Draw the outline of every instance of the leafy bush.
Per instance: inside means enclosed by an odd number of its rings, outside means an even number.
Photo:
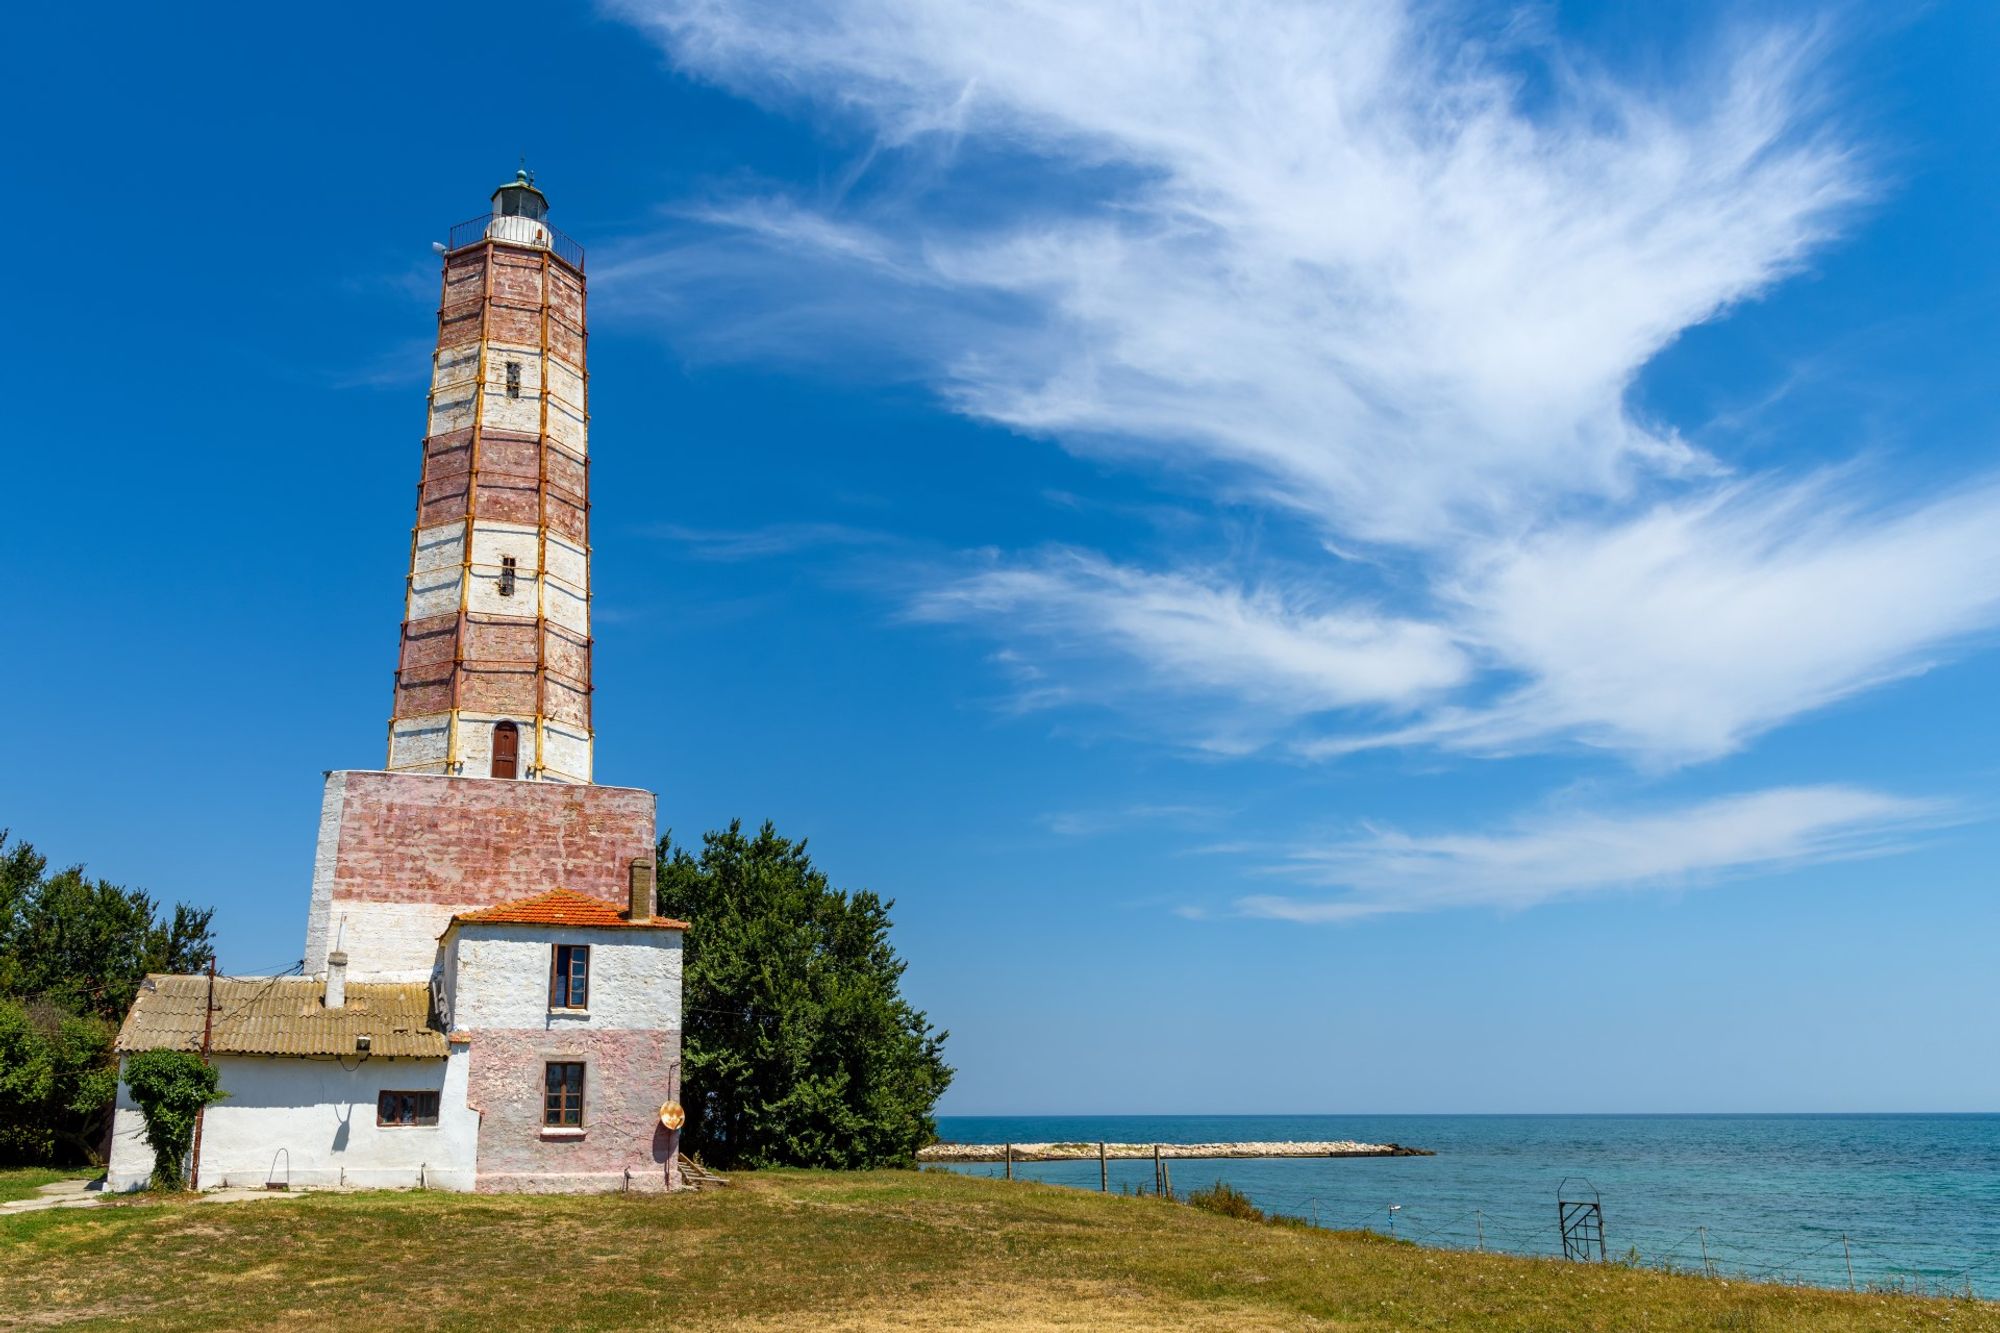
[[[1186,1199],[1187,1204],[1195,1208],[1224,1216],[1257,1222],[1269,1221],[1266,1214],[1252,1202],[1246,1194],[1218,1178],[1210,1188],[1191,1192]]]
[[[102,1019],[74,1015],[48,1003],[0,999],[0,1163],[40,1163],[65,1158],[95,1161],[117,1084],[113,1043],[116,1028]]]
[[[155,1154],[154,1187],[164,1189],[185,1188],[182,1165],[190,1150],[197,1116],[201,1109],[223,1098],[216,1070],[192,1052],[165,1049],[136,1052],[125,1059],[124,1078],[133,1099],[145,1116],[145,1138]]]
[[[905,965],[888,941],[890,904],[868,891],[837,891],[807,857],[805,844],[780,837],[769,823],[747,837],[739,822],[705,836],[700,858],[660,841],[658,903],[664,913],[689,920],[684,959],[683,1145],[720,1169],[785,1165],[858,1169],[911,1163],[917,1150],[936,1138],[935,1105],[953,1075],[941,1056],[945,1038],[898,991]]]

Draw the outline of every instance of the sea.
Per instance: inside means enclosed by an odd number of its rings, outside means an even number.
[[[1606,1258],[1689,1272],[1846,1288],[1965,1293],[2000,1299],[2000,1114],[1824,1115],[1327,1115],[939,1117],[939,1138],[963,1143],[1298,1141],[1347,1139],[1430,1149],[1428,1157],[1174,1161],[1169,1168],[1177,1194],[1227,1181],[1264,1209],[1340,1229],[1365,1228],[1428,1245],[1532,1255],[1561,1255],[1558,1199],[1598,1202]],[[1096,1190],[1100,1169],[1095,1161],[1016,1164],[1016,1178]],[[1151,1159],[1109,1163],[1112,1192],[1152,1189]],[[1000,1176],[1003,1166],[951,1166],[968,1174]]]

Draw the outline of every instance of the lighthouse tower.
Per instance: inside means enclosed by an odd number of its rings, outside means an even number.
[[[525,170],[493,192],[491,214],[454,227],[446,247],[437,340],[388,744],[387,771],[571,783],[592,781],[585,286],[582,250],[548,224],[548,201]]]
[[[307,973],[324,973],[337,954],[355,981],[409,981],[436,975],[439,937],[457,916],[560,888],[617,904],[651,883],[656,802],[648,791],[596,784],[593,773],[583,250],[549,224],[547,199],[525,172],[493,192],[491,212],[453,228],[443,248],[443,290],[385,769],[326,774],[305,951]]]
[[[118,1053],[200,1049],[228,1099],[207,1111],[195,1169],[202,1186],[267,1185],[279,1169],[293,1186],[351,1185],[495,1191],[679,1189],[678,1148],[684,922],[658,915],[654,793],[593,782],[583,250],[548,225],[546,199],[525,171],[493,193],[491,213],[452,229],[443,251],[443,292],[386,768],[324,772],[301,977],[147,976],[118,1036]],[[153,1172],[144,1115],[121,1090],[106,1175],[109,1189],[141,1188]]]

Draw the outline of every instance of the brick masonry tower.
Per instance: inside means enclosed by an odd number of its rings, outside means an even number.
[[[525,171],[493,193],[491,214],[454,227],[445,250],[437,341],[389,738],[388,771],[588,783],[592,780],[585,285],[582,249],[549,225],[547,200]]]
[[[423,979],[437,969],[438,941],[454,916],[561,887],[615,904],[652,875],[656,801],[651,792],[593,782],[583,251],[547,223],[547,201],[525,172],[493,193],[491,213],[453,228],[447,243],[429,415],[385,771],[339,770],[326,774],[305,949],[307,974],[324,974],[330,953],[343,952],[355,981]]]

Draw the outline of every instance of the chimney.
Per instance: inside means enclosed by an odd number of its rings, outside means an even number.
[[[333,951],[327,957],[327,969],[324,1005],[326,1009],[339,1009],[344,1007],[346,976],[348,957],[344,951]]]
[[[653,862],[649,859],[643,858],[632,860],[630,867],[628,920],[636,923],[650,921],[653,917],[656,898],[656,885]]]

